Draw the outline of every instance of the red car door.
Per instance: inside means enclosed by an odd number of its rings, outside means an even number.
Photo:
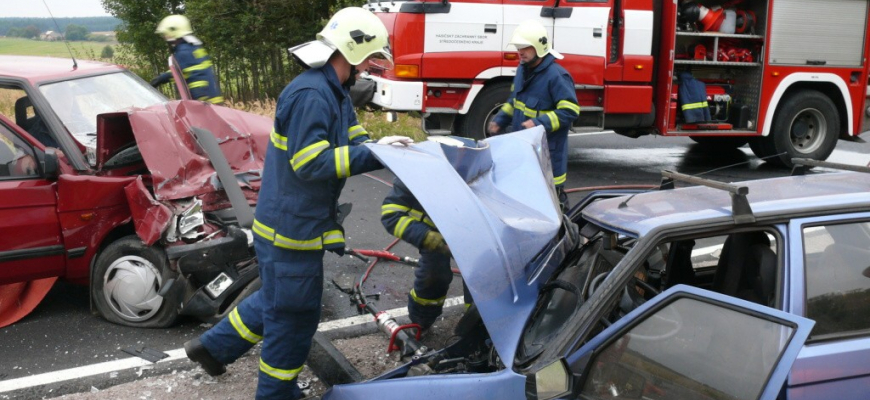
[[[19,282],[25,282],[48,277],[56,277],[63,274],[65,262],[65,255],[56,208],[57,202],[56,185],[42,176],[36,157],[38,150],[30,142],[31,138],[5,118],[0,117],[0,285]]]

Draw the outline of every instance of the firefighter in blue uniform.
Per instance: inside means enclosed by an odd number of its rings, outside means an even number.
[[[175,59],[183,74],[192,98],[214,104],[220,104],[224,101],[215,76],[211,59],[203,47],[201,41],[194,36],[189,20],[182,15],[171,15],[164,18],[159,24],[155,32],[163,37],[171,47]],[[150,82],[152,86],[157,87],[172,80],[172,73],[167,71],[157,76]]]
[[[453,275],[450,264],[451,255],[450,250],[443,237],[420,203],[399,179],[395,179],[393,187],[383,202],[381,212],[381,221],[387,231],[394,236],[416,247],[420,253],[420,260],[415,272],[414,284],[408,295],[408,305],[409,317],[412,322],[420,325],[423,330],[428,330],[441,314],[446,297]],[[471,139],[452,136],[430,136],[428,140],[440,143],[445,156],[460,176],[468,182],[476,176],[473,152],[478,151],[487,147]],[[472,305],[473,299],[464,284],[463,289],[466,308]]]
[[[546,29],[537,20],[528,20],[518,24],[508,45],[516,47],[520,58],[520,64],[512,84],[512,93],[488,127],[489,134],[496,134],[509,126],[509,131],[516,131],[542,125],[546,131],[555,185],[561,205],[567,208],[567,197],[563,189],[567,175],[567,137],[569,128],[579,115],[580,108],[577,101],[574,83],[569,73],[554,61],[564,57],[552,48]]]
[[[345,246],[343,229],[338,222],[337,202],[346,177],[383,167],[365,146],[355,145],[368,139],[364,129],[357,124],[347,89],[360,68],[364,70],[379,56],[385,64],[391,63],[387,29],[375,15],[361,8],[351,7],[337,12],[313,41],[290,50],[310,69],[297,76],[284,90],[278,100],[274,125],[267,151],[253,230],[262,288],[241,302],[228,316],[199,338],[184,344],[189,359],[198,363],[212,376],[225,372],[225,365],[233,362],[258,342],[262,342],[256,399],[296,399],[303,396],[295,381],[307,357],[320,317],[323,282],[323,257],[326,250],[342,253]],[[411,139],[392,135],[377,141],[383,144],[409,144]]]
[[[450,265],[450,251],[444,239],[421,205],[404,184],[395,178],[393,187],[383,203],[381,221],[387,231],[394,236],[416,247],[420,253],[419,265],[415,269],[414,285],[408,295],[408,311],[411,322],[419,324],[424,331],[429,329],[441,314],[448,290],[453,277]]]

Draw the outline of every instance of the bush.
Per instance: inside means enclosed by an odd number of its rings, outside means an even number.
[[[106,59],[110,59],[114,56],[114,52],[113,48],[109,45],[107,45],[102,49],[101,56],[99,57]]]

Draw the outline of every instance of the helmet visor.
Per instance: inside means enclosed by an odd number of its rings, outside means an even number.
[[[367,60],[369,63],[370,68],[386,71],[387,70],[392,70],[394,66],[392,59],[392,57],[388,56],[389,53],[380,52],[376,52],[368,56]]]

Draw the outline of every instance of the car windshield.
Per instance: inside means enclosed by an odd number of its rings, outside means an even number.
[[[132,107],[146,107],[168,101],[165,97],[129,72],[114,73],[87,77],[41,85],[40,90],[64,125],[76,140],[91,151],[96,147],[96,116],[103,113],[116,111]]]

